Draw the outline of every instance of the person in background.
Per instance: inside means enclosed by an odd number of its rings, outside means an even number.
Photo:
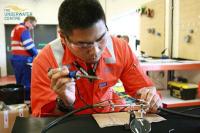
[[[162,102],[153,84],[144,73],[136,57],[132,52],[127,42],[110,35],[106,24],[106,20],[104,12],[98,0],[64,0],[59,8],[58,19],[60,31],[59,30],[60,37],[46,45],[35,59],[33,62],[31,86],[31,99],[32,115],[38,117],[53,115],[62,115],[73,109],[78,109],[86,105],[90,105],[107,100],[108,101],[114,104],[125,104],[125,100],[119,97],[117,93],[113,90],[113,86],[117,83],[119,78],[122,82],[126,93],[133,97],[137,97],[142,99],[149,103],[149,112],[156,112],[159,107],[162,107]],[[87,74],[100,77],[96,80],[93,80],[85,78],[68,78],[70,71],[77,71],[81,74]],[[107,106],[103,108],[95,108],[89,109],[79,112],[79,114],[88,114],[102,112],[111,112],[112,110],[111,106]],[[119,107],[114,110],[116,112],[120,111],[122,108]]]
[[[12,55],[10,59],[14,72],[16,80],[16,83],[24,86],[25,88],[25,100],[30,100],[30,92],[31,74],[31,67],[29,63],[31,63],[38,53],[37,49],[36,49],[35,45],[31,36],[30,30],[33,30],[36,25],[37,20],[36,19],[34,16],[27,16],[24,20],[24,22],[16,25],[12,31],[11,34],[11,55]]]

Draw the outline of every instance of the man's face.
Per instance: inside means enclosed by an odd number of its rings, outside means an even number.
[[[33,30],[36,25],[36,21],[29,21],[25,22],[26,28],[27,26],[29,30]]]
[[[74,55],[82,60],[86,63],[91,63],[89,64],[96,63],[100,58],[102,53],[106,46],[107,40],[108,36],[109,37],[107,29],[105,25],[104,21],[101,20],[99,21],[89,28],[85,29],[75,29],[73,30],[71,36],[61,35],[64,36],[64,40],[66,44],[70,50]]]

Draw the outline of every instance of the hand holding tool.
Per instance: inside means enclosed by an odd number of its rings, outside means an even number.
[[[96,80],[101,79],[99,77],[90,75],[86,75],[82,74],[78,71],[70,71],[68,75],[66,76],[70,78],[76,78],[74,79],[79,78],[95,79]]]

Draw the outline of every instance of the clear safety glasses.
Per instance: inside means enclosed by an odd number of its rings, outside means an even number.
[[[72,48],[77,49],[87,49],[95,47],[101,47],[101,48],[105,46],[106,46],[106,44],[108,37],[109,36],[107,31],[105,31],[101,36],[100,38],[93,42],[76,42],[72,41],[67,35],[66,37],[68,41]]]

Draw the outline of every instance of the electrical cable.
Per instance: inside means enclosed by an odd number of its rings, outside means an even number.
[[[76,87],[78,95],[80,99],[86,106],[90,106],[83,98],[81,95],[78,87],[76,83]],[[95,113],[99,113],[94,109],[92,107],[92,109]]]
[[[104,104],[103,106],[100,104],[103,103],[107,101],[109,102],[111,99],[107,100],[105,100],[92,105],[88,105],[88,104],[83,107],[72,111],[56,119],[49,123],[46,127],[42,129],[41,133],[46,133],[47,131],[61,122],[66,118],[74,114],[87,109],[92,108],[100,107],[105,107],[105,106]],[[200,115],[190,114],[180,112],[172,110],[171,110],[164,108],[158,108],[158,110],[161,114],[163,112],[175,115],[186,117],[194,118],[196,119],[200,119]],[[139,101],[139,99],[132,98],[134,101],[135,99],[135,102]],[[109,105],[105,105],[108,106],[111,106]]]
[[[131,99],[133,103],[139,102],[139,100],[135,98],[129,97],[126,95],[122,95],[124,99],[125,98]],[[123,112],[128,106],[124,107],[123,108],[119,110],[119,112]]]
[[[110,102],[108,101],[113,99],[108,99],[110,100],[105,100],[92,105],[86,105],[83,107],[72,111],[58,118],[51,122],[45,127],[42,129],[41,133],[46,133],[47,131],[61,122],[66,118],[74,114],[87,109],[99,107],[102,107],[101,103],[103,103],[107,101]],[[106,105],[102,106],[105,107],[105,106]]]
[[[191,114],[185,113],[183,112],[188,111],[189,111],[197,109],[200,109],[200,107],[198,107],[196,108],[188,109],[182,112],[180,112],[168,109],[164,108],[158,108],[158,112],[159,110],[161,114],[163,112],[167,113],[180,116],[193,118],[198,119],[200,119],[200,115]],[[130,98],[136,102],[139,101],[138,99],[130,97]],[[125,109],[124,107],[123,109]],[[121,109],[120,111],[122,111]]]
[[[92,108],[93,108],[93,105],[87,105],[83,107],[72,111],[60,117],[49,123],[46,127],[42,129],[41,133],[46,133],[47,131],[61,122],[66,118],[73,114],[87,109]]]
[[[185,113],[180,112],[168,109],[164,108],[160,108],[157,110],[159,110],[161,114],[163,112],[167,113],[180,116],[187,117],[191,118],[200,119],[200,115],[191,114]]]
[[[77,93],[81,101],[86,105],[91,105],[87,103],[82,96],[81,97],[80,91],[77,85],[76,84]],[[132,102],[139,102],[138,99],[132,98],[133,97],[128,97],[125,95],[122,95],[127,97],[125,98],[128,98],[132,100]],[[102,101],[99,103],[112,100],[119,100],[124,98],[123,96],[123,98],[109,99]],[[98,111],[93,108],[91,109],[96,113],[102,113]],[[124,112],[122,111],[128,107],[125,107],[119,110],[121,111],[118,112]],[[120,91],[120,93],[121,93],[121,92]]]
[[[200,107],[195,107],[193,108],[186,109],[182,111],[179,111],[182,113],[191,111],[200,109]]]
[[[87,103],[82,96],[81,97],[80,91],[77,85],[76,84],[77,93],[80,99],[86,106],[90,106],[91,105]],[[119,100],[124,98],[117,98],[115,99],[107,99],[103,101],[98,102],[101,103],[108,101],[115,100]],[[90,108],[96,113],[102,113],[98,111],[93,108]],[[135,102],[137,102],[137,99],[134,99]]]
[[[185,113],[183,112],[179,112],[177,111],[164,108],[158,108],[158,110],[160,113],[164,112],[170,114],[176,115],[184,117],[195,118],[196,119],[200,119],[200,115],[192,114]],[[200,107],[196,107],[198,108],[193,108],[189,110],[199,109]],[[138,99],[132,98],[136,100],[134,101],[138,101]]]

